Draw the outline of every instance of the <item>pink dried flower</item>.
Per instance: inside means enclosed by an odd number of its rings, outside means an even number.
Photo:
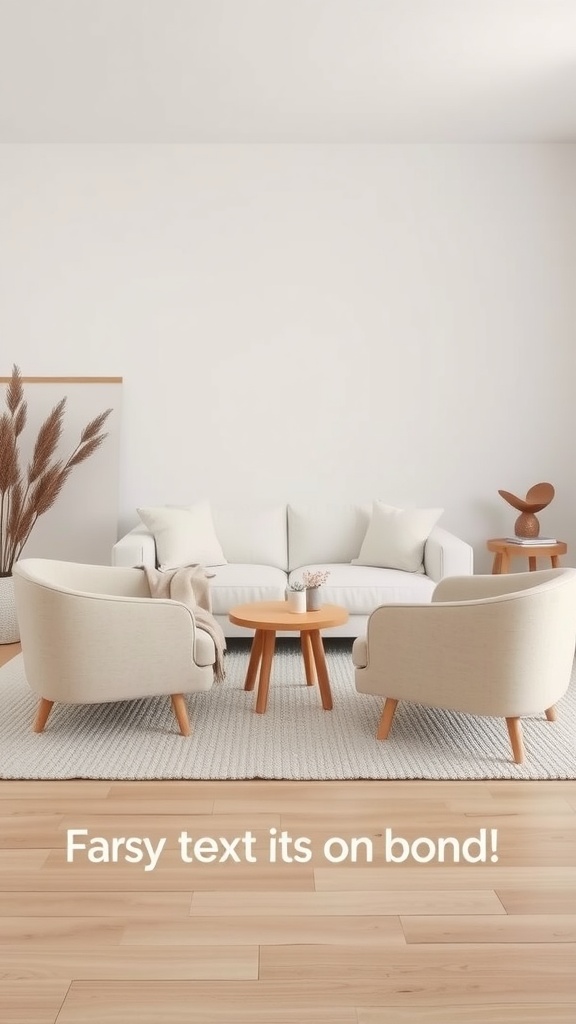
[[[303,572],[303,580],[307,589],[315,589],[323,585],[327,580],[330,574],[330,570],[319,570],[311,571],[307,570]]]

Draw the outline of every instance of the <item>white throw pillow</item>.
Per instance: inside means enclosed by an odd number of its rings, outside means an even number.
[[[206,565],[221,565],[228,564],[214,528],[209,501],[203,501],[191,506],[183,508],[169,506],[137,509],[141,520],[154,536],[158,563],[162,570],[195,564]]]
[[[444,510],[439,508],[425,509],[401,509],[386,505],[380,502],[374,502],[372,516],[358,558],[353,559],[353,564],[396,569],[412,572],[423,572],[424,544]]]

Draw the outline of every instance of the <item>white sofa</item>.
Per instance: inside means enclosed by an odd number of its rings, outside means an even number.
[[[211,508],[214,526],[227,563],[210,567],[215,577],[211,580],[212,610],[228,637],[251,635],[248,630],[230,623],[228,613],[234,605],[259,600],[283,600],[288,582],[301,576],[305,569],[328,569],[330,574],[323,590],[324,602],[342,605],[349,611],[347,624],[326,631],[326,636],[356,637],[365,633],[368,617],[379,605],[394,602],[427,604],[437,583],[446,576],[467,575],[473,573],[473,552],[470,545],[438,526],[434,527],[425,544],[423,556],[424,572],[418,572],[351,564],[358,556],[372,515],[372,505],[302,504]],[[126,567],[157,565],[155,538],[144,525],[138,525],[115,543],[112,552],[112,565]]]

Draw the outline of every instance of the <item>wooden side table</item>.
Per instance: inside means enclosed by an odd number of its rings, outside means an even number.
[[[556,568],[559,564],[559,556],[566,554],[567,550],[567,543],[560,541],[554,544],[530,545],[517,544],[504,538],[488,539],[487,544],[488,550],[494,553],[492,574],[509,573],[512,558],[519,556],[528,557],[530,571],[535,571],[537,567],[537,557],[550,558],[552,567]]]
[[[244,688],[248,691],[253,690],[258,677],[256,712],[261,715],[266,712],[271,669],[274,654],[276,631],[299,631],[307,685],[313,685],[318,681],[323,710],[331,710],[333,706],[328,673],[320,630],[343,624],[349,619],[346,608],[334,605],[326,605],[318,611],[298,613],[290,613],[286,601],[254,602],[232,608],[229,614],[230,622],[255,630]]]

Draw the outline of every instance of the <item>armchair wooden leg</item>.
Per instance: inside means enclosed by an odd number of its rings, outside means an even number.
[[[387,738],[390,730],[398,702],[398,699],[386,698],[383,711],[377,731],[377,739],[382,740]]]
[[[520,764],[524,762],[525,757],[521,721],[519,717],[506,718],[506,722],[508,730],[513,756],[515,763]]]
[[[54,702],[45,698],[41,698],[33,726],[33,731],[37,733],[42,733],[52,709]]]
[[[555,706],[550,706],[545,712],[547,720],[552,722],[557,720],[557,711]]]
[[[190,724],[185,701],[183,694],[174,694],[170,696],[174,714],[178,723],[181,735],[186,736],[190,736],[191,732]]]

